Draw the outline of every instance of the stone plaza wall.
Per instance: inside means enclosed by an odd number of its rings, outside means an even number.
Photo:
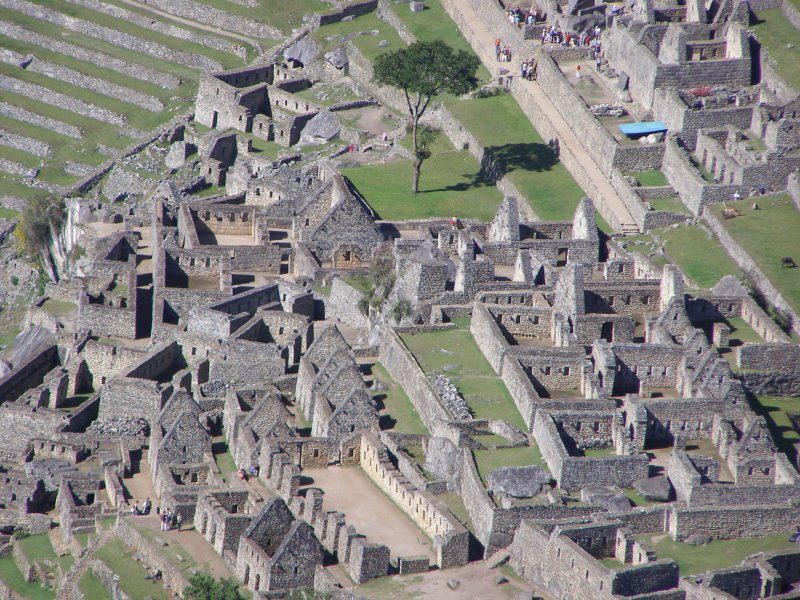
[[[692,534],[706,535],[714,539],[737,539],[759,537],[792,531],[797,525],[798,509],[797,505],[767,506],[736,506],[685,508],[674,505],[667,513],[667,531],[674,540],[682,541]]]

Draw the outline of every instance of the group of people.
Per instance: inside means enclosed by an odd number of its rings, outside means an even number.
[[[512,53],[511,48],[507,45],[502,45],[500,38],[497,38],[495,42],[495,47],[496,55],[498,62],[510,62],[512,57]]]
[[[183,518],[179,513],[172,511],[165,511],[159,514],[160,528],[161,531],[167,531],[175,527],[180,532]],[[136,501],[131,507],[130,512],[132,516],[136,516],[149,515],[152,510],[152,502],[148,497],[141,506]]]
[[[524,79],[529,80],[533,80],[536,78],[537,68],[537,62],[535,58],[531,58],[531,59],[523,61],[520,67],[520,76]]]
[[[181,528],[183,519],[180,513],[176,513],[172,511],[165,511],[159,516],[160,520],[160,531],[168,531],[175,527],[181,532]]]
[[[599,52],[600,40],[602,29],[597,25],[592,32],[582,32],[578,35],[558,29],[552,24],[549,28],[543,28],[541,35],[541,44],[549,43],[556,44],[566,47],[571,46],[591,46],[595,52]]]
[[[506,15],[510,22],[520,27],[526,24],[531,25],[536,23],[542,19],[537,8],[532,7],[526,12],[519,8],[514,9],[510,8],[506,10]]]
[[[149,515],[152,508],[152,504],[149,498],[147,498],[140,509],[138,502],[134,502],[134,504],[131,508],[131,515],[137,516],[142,515]]]
[[[251,465],[248,470],[241,468],[237,471],[237,475],[240,480],[247,481],[251,477],[257,477],[259,472],[259,468],[257,466]]]

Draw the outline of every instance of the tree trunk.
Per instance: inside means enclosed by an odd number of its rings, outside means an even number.
[[[414,170],[412,184],[412,192],[416,194],[418,192],[421,167],[423,160],[417,159],[414,163]]]

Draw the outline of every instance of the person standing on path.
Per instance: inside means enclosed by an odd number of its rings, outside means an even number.
[[[501,42],[500,38],[496,38],[495,43],[495,49],[497,61],[500,62],[501,48]]]
[[[579,62],[576,67],[576,78],[579,79],[581,78],[581,66]]]

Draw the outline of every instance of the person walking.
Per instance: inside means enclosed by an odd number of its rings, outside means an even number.
[[[181,530],[182,520],[182,516],[179,512],[176,517],[177,531],[180,532]]]
[[[576,67],[576,78],[579,79],[581,78],[581,66],[579,62]]]

